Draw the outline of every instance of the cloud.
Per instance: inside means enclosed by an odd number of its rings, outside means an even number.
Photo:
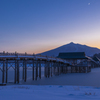
[[[90,3],[87,4],[90,5]]]

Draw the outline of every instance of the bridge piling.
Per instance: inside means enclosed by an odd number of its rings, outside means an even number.
[[[48,60],[48,79],[50,76],[50,62]]]
[[[5,71],[5,59],[3,59],[3,65],[2,76],[2,85],[4,83]]]
[[[61,74],[61,65],[59,61],[59,74]]]
[[[14,82],[16,85],[16,72],[17,64],[17,60],[15,60],[15,75]]]
[[[45,65],[44,72],[45,75],[44,75],[47,79],[47,61],[45,61]]]
[[[36,61],[36,71],[35,80],[37,80],[38,74],[38,61]]]
[[[34,61],[33,59],[33,63],[32,72],[32,78],[34,81]]]
[[[53,64],[53,75],[55,75],[55,61]]]
[[[50,62],[50,64],[51,76],[52,78],[52,62]]]
[[[25,61],[23,59],[23,74],[22,78],[24,81],[25,76],[24,78],[25,74],[24,76],[25,72]]]
[[[17,59],[17,83],[19,83],[19,59]]]
[[[7,84],[8,76],[8,61],[6,59],[6,82]]]
[[[25,76],[24,80],[26,83],[27,77],[27,59],[25,59],[24,63],[25,61]]]
[[[65,75],[67,72],[67,65],[65,63]]]
[[[41,59],[39,62],[39,77],[41,80]]]

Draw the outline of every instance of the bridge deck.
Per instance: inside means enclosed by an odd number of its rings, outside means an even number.
[[[25,52],[25,54],[11,53],[0,53],[0,82],[2,82],[2,84],[8,83],[9,82],[11,77],[13,76],[13,82],[15,83],[19,83],[22,79],[25,83],[30,76],[32,80],[35,80],[43,78],[41,77],[43,76],[47,78],[52,77],[54,75],[59,75],[63,73],[68,73],[69,71],[72,72],[83,72],[84,69],[84,72],[88,72],[88,71],[86,67],[85,68],[81,67],[81,66],[76,69],[71,66],[69,66],[69,64],[66,60],[54,57],[51,57],[39,55],[26,54]],[[31,70],[29,71],[28,69],[30,68]],[[42,70],[43,69],[45,70]]]

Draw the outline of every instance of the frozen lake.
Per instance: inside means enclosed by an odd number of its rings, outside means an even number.
[[[58,76],[54,76],[50,78],[43,78],[40,80],[35,81],[29,80],[25,83],[26,82],[22,82],[22,84],[26,84],[30,85],[34,84],[35,85],[70,85],[85,86],[100,86],[100,78],[99,80],[100,76],[100,68],[95,68],[93,69],[92,69],[90,73],[71,73],[63,74]]]
[[[14,82],[15,72],[13,71],[16,71],[12,68],[11,67],[8,71],[8,84],[10,81],[10,83]],[[27,80],[32,79],[32,67],[27,67]],[[19,71],[20,83],[23,79],[22,78],[23,76],[23,72],[22,74],[23,68],[21,67],[20,66]],[[44,67],[41,67],[41,77],[44,77]],[[2,81],[2,71],[0,69],[0,84]],[[36,70],[35,67],[34,70]],[[35,77],[35,72],[34,75]],[[5,73],[5,75],[6,75],[6,74]],[[5,79],[6,81],[6,78]]]
[[[32,81],[32,69],[30,68],[27,69],[27,82],[23,82],[22,79],[22,68],[20,68],[20,84],[29,85],[71,85],[86,86],[100,86],[100,78],[99,80],[100,74],[100,68],[96,68],[92,69],[90,73],[72,73],[62,74],[58,76],[54,76],[49,78],[45,78],[44,75],[44,67],[42,67],[42,78],[37,80]],[[9,69],[8,76],[8,82],[14,82],[14,71],[13,69]],[[0,84],[2,81],[2,74],[0,70]]]

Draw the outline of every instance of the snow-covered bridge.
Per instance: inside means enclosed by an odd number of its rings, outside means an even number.
[[[0,53],[0,71],[1,69],[0,73],[1,81],[0,81],[2,84],[7,83],[9,82],[8,78],[9,76],[13,76],[13,82],[15,83],[19,83],[20,81],[20,77],[22,74],[22,81],[23,79],[26,83],[28,71],[27,71],[30,67],[31,69],[31,76],[32,80],[37,80],[39,77],[41,80],[41,76],[44,74],[45,77],[52,77],[54,75],[58,75],[62,73],[67,73],[67,68],[69,65],[69,63],[65,60],[59,58],[44,56],[41,55],[29,54],[26,53],[24,54],[14,52],[16,53],[8,53],[2,52],[4,53]],[[42,68],[44,68],[44,70],[42,73]],[[12,71],[8,71],[11,69],[12,69]],[[13,75],[12,73],[13,70]]]

